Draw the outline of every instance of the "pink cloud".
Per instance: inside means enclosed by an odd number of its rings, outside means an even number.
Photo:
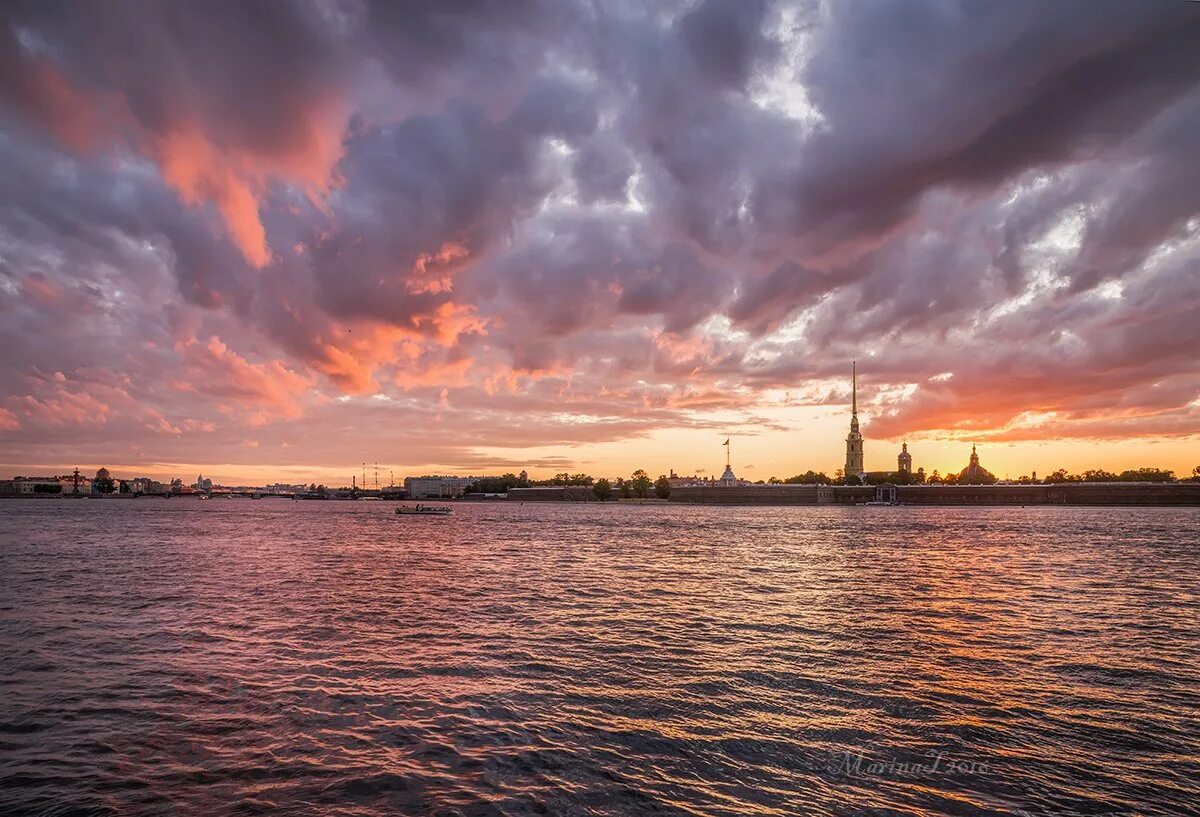
[[[270,419],[293,418],[299,417],[303,411],[299,401],[312,385],[312,379],[289,368],[280,360],[272,360],[261,363],[254,363],[239,355],[214,335],[205,342],[192,341],[181,345],[180,352],[188,379],[176,381],[176,387],[189,392],[200,392],[224,399],[232,399],[245,406],[255,407],[249,415],[263,423]]]

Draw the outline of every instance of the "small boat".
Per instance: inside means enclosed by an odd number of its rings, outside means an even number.
[[[452,509],[448,506],[433,506],[418,504],[414,506],[401,506],[395,509],[395,513],[399,515],[428,515],[447,516],[452,514]]]

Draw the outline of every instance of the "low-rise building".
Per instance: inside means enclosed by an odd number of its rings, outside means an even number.
[[[63,493],[63,487],[57,476],[31,477],[18,476],[13,479],[14,493],[21,495],[46,494],[59,494]]]
[[[308,492],[308,486],[301,484],[274,483],[264,486],[262,490],[267,493],[278,494],[296,494]]]
[[[435,476],[423,476],[421,477],[408,477],[404,479],[404,486],[410,499],[457,498],[463,496],[466,486],[475,481],[473,477]]]
[[[715,481],[710,478],[702,477],[698,475],[688,476],[677,475],[672,468],[668,475],[668,482],[671,487],[702,486],[711,484]]]
[[[129,490],[135,494],[159,494],[168,492],[168,487],[156,480],[146,477],[137,477],[128,481]]]

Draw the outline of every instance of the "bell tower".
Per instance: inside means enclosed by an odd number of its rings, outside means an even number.
[[[846,439],[846,453],[844,473],[847,477],[852,476],[861,477],[864,472],[864,461],[863,438],[860,432],[857,414],[856,383],[856,360],[852,364],[852,415],[850,425],[850,431]]]

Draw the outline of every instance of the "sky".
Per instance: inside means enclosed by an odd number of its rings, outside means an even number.
[[[1190,474],[1200,455],[1200,3],[1088,0],[979,2],[475,0],[468,2],[221,0],[154,2],[8,0],[0,16],[0,474],[55,472],[106,465],[118,474],[344,483],[367,461],[393,475],[574,472],[720,474],[728,437],[737,474],[754,480],[841,467],[849,416],[849,365],[857,359],[867,469],[892,469],[902,439],[925,470],[959,471],[976,443],[984,465],[1000,475],[1156,466]]]

